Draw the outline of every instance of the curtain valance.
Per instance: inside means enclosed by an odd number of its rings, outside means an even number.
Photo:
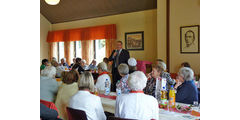
[[[109,24],[111,25],[106,25],[91,27],[81,28],[73,29],[61,30],[48,32],[47,42],[64,42],[71,41],[88,40],[105,39],[116,39],[116,24]]]

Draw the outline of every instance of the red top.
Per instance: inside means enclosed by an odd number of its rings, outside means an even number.
[[[145,93],[142,91],[130,91],[130,93]]]
[[[105,71],[100,74],[98,75],[100,76],[104,74],[108,74],[109,73]]]

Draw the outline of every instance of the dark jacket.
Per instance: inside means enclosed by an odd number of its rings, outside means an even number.
[[[194,83],[194,81],[186,81],[181,84],[183,85],[180,85],[177,89],[176,98],[176,102],[184,103],[189,104],[193,104],[193,101],[198,101],[198,92],[197,88]]]
[[[81,66],[79,63],[77,63],[73,65],[72,69],[78,69],[79,74],[83,73],[85,71]]]
[[[128,64],[128,60],[130,57],[128,50],[122,49],[122,50],[119,56],[119,62],[117,66],[122,63],[124,63]],[[114,54],[116,50],[113,50],[111,56],[109,57],[109,61],[113,61],[112,68],[113,70],[115,67],[116,57],[113,56],[113,54]]]

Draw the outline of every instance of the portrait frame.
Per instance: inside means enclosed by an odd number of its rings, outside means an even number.
[[[192,25],[190,26],[184,26],[180,27],[180,53],[183,54],[195,54],[200,53],[200,26],[198,25]]]
[[[129,32],[125,33],[125,48],[128,50],[144,50],[144,31],[139,31],[137,32]]]

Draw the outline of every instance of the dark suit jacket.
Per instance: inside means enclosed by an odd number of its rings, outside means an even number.
[[[128,60],[130,57],[128,50],[122,49],[122,50],[119,56],[119,64],[117,66],[122,63],[124,63],[128,64]],[[114,69],[116,60],[116,57],[113,57],[113,53],[114,54],[116,50],[113,50],[113,51],[110,57],[109,56],[109,61],[113,61],[112,68],[113,69]]]

